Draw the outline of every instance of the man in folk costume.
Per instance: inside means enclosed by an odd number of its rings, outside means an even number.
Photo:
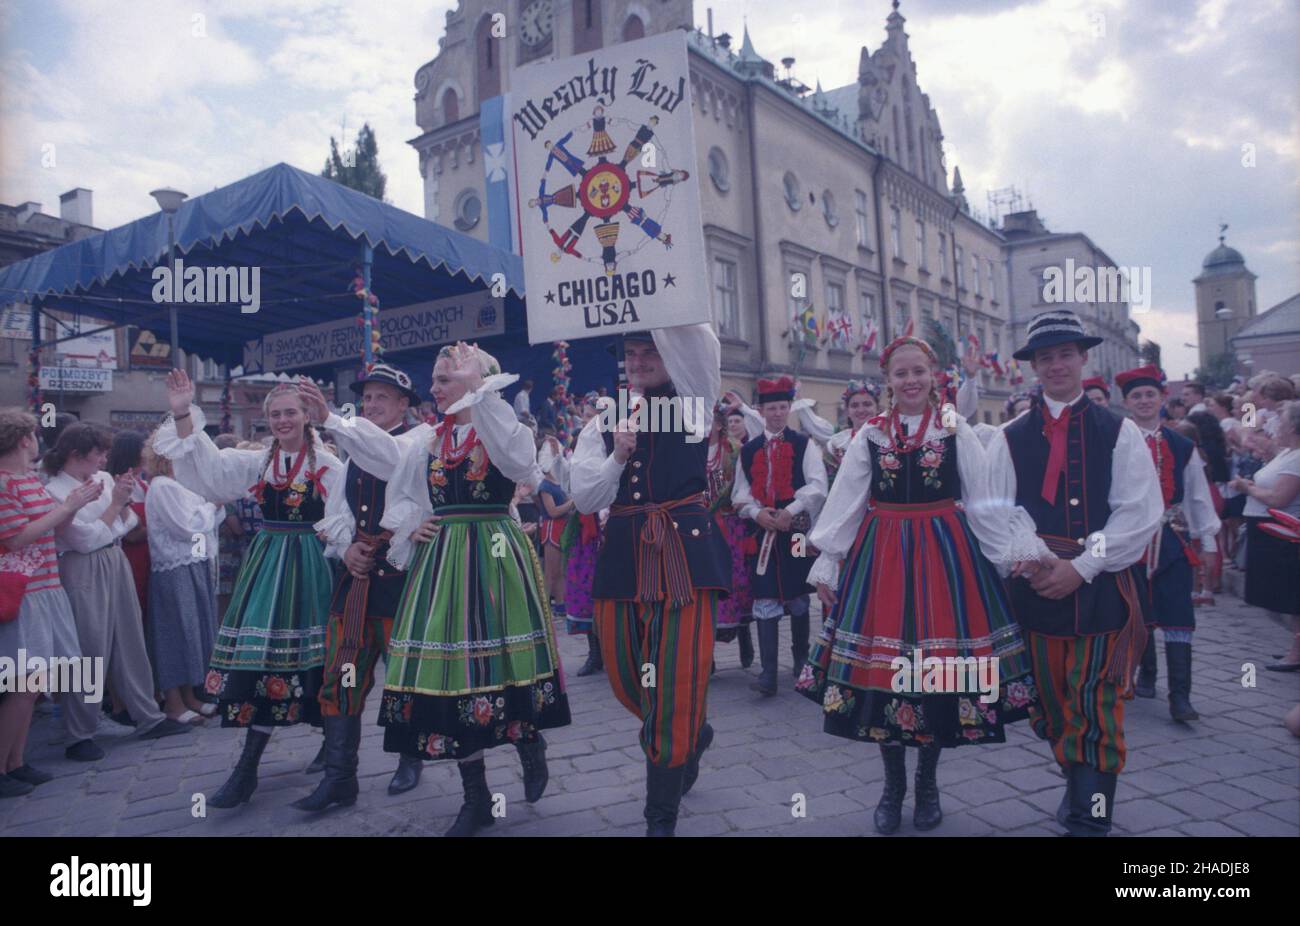
[[[373,686],[375,666],[386,649],[406,575],[386,561],[390,532],[381,530],[387,484],[405,447],[428,438],[432,429],[425,423],[411,429],[406,423],[407,411],[422,400],[405,371],[379,363],[350,387],[362,400],[361,415],[344,417],[331,413],[319,388],[309,380],[300,381],[299,391],[314,423],[329,431],[338,447],[350,457],[345,478],[347,510],[332,516],[352,539],[343,556],[345,570],[335,584],[326,629],[326,664],[319,699],[325,742],[307,772],[324,771],[324,777],[313,792],[293,805],[305,811],[321,811],[336,803],[350,803],[358,793],[356,773],[365,698]],[[392,796],[411,790],[418,784],[423,761],[403,755],[387,789]]]
[[[1192,441],[1160,423],[1160,409],[1165,396],[1164,373],[1150,365],[1116,374],[1116,383],[1151,453],[1160,482],[1164,512],[1162,523],[1144,554],[1148,617],[1151,627],[1134,690],[1139,697],[1154,698],[1157,670],[1154,626],[1163,630],[1169,678],[1169,706],[1172,719],[1183,723],[1199,718],[1190,701],[1191,677],[1191,644],[1196,622],[1192,600],[1194,572],[1201,564],[1193,543],[1199,543],[1202,552],[1213,558],[1217,550],[1215,538],[1222,525],[1214,509],[1204,463]]]
[[[740,452],[733,491],[733,504],[742,517],[753,522],[757,531],[749,537],[750,571],[754,618],[758,625],[761,673],[753,687],[765,696],[775,695],[777,687],[779,617],[790,614],[794,678],[798,678],[809,651],[809,612],[811,587],[806,581],[815,557],[809,554],[806,537],[828,493],[827,478],[821,453],[809,438],[786,426],[796,386],[792,377],[784,375],[774,380],[759,379],[759,410],[764,419],[764,433],[748,441]]]
[[[989,550],[990,557],[1010,574],[1010,595],[1016,618],[1026,632],[1041,699],[1041,713],[1033,718],[1035,729],[1051,743],[1068,785],[1056,818],[1072,835],[1105,835],[1110,831],[1117,778],[1125,763],[1122,698],[1131,696],[1132,674],[1146,641],[1138,563],[1164,511],[1152,457],[1136,425],[1086,398],[1081,381],[1089,350],[1103,339],[1087,335],[1079,317],[1067,308],[1042,312],[1030,321],[1027,343],[1013,357],[1030,362],[1045,391],[1028,410],[995,434],[988,448],[991,504],[1002,510],[1007,528],[1000,550]]]
[[[646,819],[648,836],[673,836],[681,797],[698,777],[700,757],[714,737],[705,717],[718,600],[730,592],[730,560],[726,543],[709,511],[707,498],[710,410],[721,388],[720,343],[709,324],[656,329],[624,338],[627,380],[641,407],[678,403],[685,427],[662,432],[639,427],[638,415],[610,430],[602,426],[608,410],[583,426],[572,460],[571,489],[579,511],[589,514],[610,507],[593,589],[594,623],[611,686],[619,701],[642,720],[641,745],[647,759]]]
[[[1085,379],[1082,384],[1084,391],[1090,400],[1103,406],[1109,405],[1110,399],[1110,389],[1105,379],[1099,376],[1095,376]]]

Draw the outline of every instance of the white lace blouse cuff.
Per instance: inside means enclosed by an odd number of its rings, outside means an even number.
[[[818,557],[809,573],[807,581],[810,585],[824,584],[832,589],[837,589],[839,580],[841,559],[827,552],[822,552]]]
[[[457,413],[478,403],[488,394],[497,393],[518,380],[520,376],[510,373],[491,374],[484,378],[480,386],[476,389],[466,393],[463,397],[448,408],[445,414],[449,416]]]

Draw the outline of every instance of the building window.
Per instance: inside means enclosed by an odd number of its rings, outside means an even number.
[[[955,248],[955,263],[956,282],[958,289],[965,289],[965,283],[963,265],[963,249],[959,244]]]
[[[988,292],[991,300],[997,300],[997,293],[995,275],[994,263],[991,259],[987,261],[987,270]]]
[[[844,309],[844,288],[842,284],[834,282],[828,282],[826,288],[827,308],[829,313],[838,314],[842,314]]]
[[[869,247],[870,238],[869,231],[869,223],[868,200],[866,192],[859,190],[855,190],[855,213],[857,244],[862,247]]]
[[[910,305],[905,301],[899,301],[896,305],[896,319],[892,336],[897,337],[902,336],[907,329],[911,319],[911,314]]]
[[[802,205],[800,184],[793,173],[788,172],[784,175],[783,184],[785,200],[789,208],[793,211],[798,211]]]
[[[735,338],[741,338],[738,290],[737,266],[735,262],[720,258],[714,258],[714,314],[721,334]]]
[[[901,248],[901,214],[900,209],[896,206],[891,206],[891,241],[893,249],[893,257],[898,260],[903,260],[903,256]]]
[[[972,254],[971,259],[972,274],[974,291],[976,296],[981,295],[981,290],[979,261],[977,256]]]
[[[918,218],[916,226],[917,261],[919,266],[922,270],[927,268],[926,246],[927,244],[925,223]]]
[[[456,122],[459,118],[458,111],[458,101],[455,91],[451,88],[447,88],[443,95],[442,104],[444,123],[449,124]]]
[[[875,331],[874,341],[870,349],[871,353],[878,354],[883,347],[884,332],[878,328],[875,300],[875,295],[869,292],[860,291],[861,343],[865,342],[873,330]]]
[[[625,22],[623,28],[623,41],[631,41],[643,38],[645,37],[645,26],[639,16],[631,14]]]
[[[708,168],[710,177],[714,185],[719,192],[728,192],[730,188],[729,176],[730,172],[729,163],[723,151],[716,146],[710,149],[708,156]]]
[[[573,7],[574,37],[574,54],[591,51],[601,47],[602,32],[601,17],[601,0],[575,0]]]
[[[496,51],[497,40],[491,35],[492,17],[485,14],[480,18],[476,31],[475,41],[476,55],[476,91],[478,104],[480,109],[484,100],[501,95],[500,63]]]
[[[833,194],[828,190],[824,190],[822,198],[824,219],[829,227],[833,228],[838,225],[838,218],[835,200]]]
[[[947,257],[947,237],[944,233],[940,232],[938,236],[939,254],[939,274],[942,279],[946,279],[948,274]]]
[[[457,229],[464,232],[472,230],[480,221],[482,209],[482,203],[476,190],[468,189],[461,192],[457,197],[454,204],[454,224]]]

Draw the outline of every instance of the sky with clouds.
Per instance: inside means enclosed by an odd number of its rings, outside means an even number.
[[[972,206],[983,207],[989,189],[1016,185],[1054,231],[1083,230],[1120,265],[1152,268],[1152,309],[1137,318],[1145,335],[1161,343],[1171,376],[1187,374],[1196,363],[1192,282],[1221,222],[1255,274],[1261,311],[1300,290],[1300,128],[1298,121],[1300,6],[1291,0],[906,0],[901,5],[921,87],[939,113],[951,163],[960,165]],[[342,0],[131,0],[0,0],[0,202],[36,201],[56,215],[60,193],[77,186],[94,189],[95,225],[112,228],[155,209],[147,191],[164,184],[198,195],[280,161],[319,172],[332,135],[351,138],[365,120],[376,130],[391,203],[419,214],[423,201],[416,154],[405,142],[420,132],[414,121],[413,80],[416,69],[435,55],[449,2],[346,2]],[[773,62],[792,54],[796,76],[829,89],[855,81],[860,48],[880,45],[890,4],[881,0],[819,0],[815,5],[766,0],[695,0],[695,22],[703,28],[711,5],[716,29],[739,35],[746,22],[758,51]]]

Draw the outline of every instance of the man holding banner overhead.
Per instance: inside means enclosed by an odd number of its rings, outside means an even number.
[[[710,324],[704,247],[685,34],[678,30],[516,70],[502,118],[509,112],[513,198],[527,285],[529,339],[532,344],[604,335],[622,336],[631,395],[624,391],[583,427],[571,463],[571,492],[579,511],[590,514],[611,507],[593,589],[594,625],[614,693],[643,723],[641,743],[647,758],[647,835],[673,835],[681,796],[691,788],[713,734],[705,718],[717,601],[730,591],[731,556],[705,500],[712,407],[721,393],[720,344]]]
[[[603,426],[608,414],[597,415],[582,429],[572,461],[571,489],[579,511],[590,514],[609,506],[610,514],[596,572],[594,622],[613,691],[620,702],[642,719],[641,744],[647,759],[646,835],[673,836],[681,796],[689,790],[698,775],[700,756],[714,738],[705,714],[712,659],[715,615],[719,597],[730,593],[730,554],[706,504],[709,415],[695,411],[710,408],[721,387],[719,342],[710,325],[700,324],[631,335],[624,339],[627,379],[636,402],[678,401],[686,427],[674,430],[636,429],[636,421],[620,421],[613,430]]]

